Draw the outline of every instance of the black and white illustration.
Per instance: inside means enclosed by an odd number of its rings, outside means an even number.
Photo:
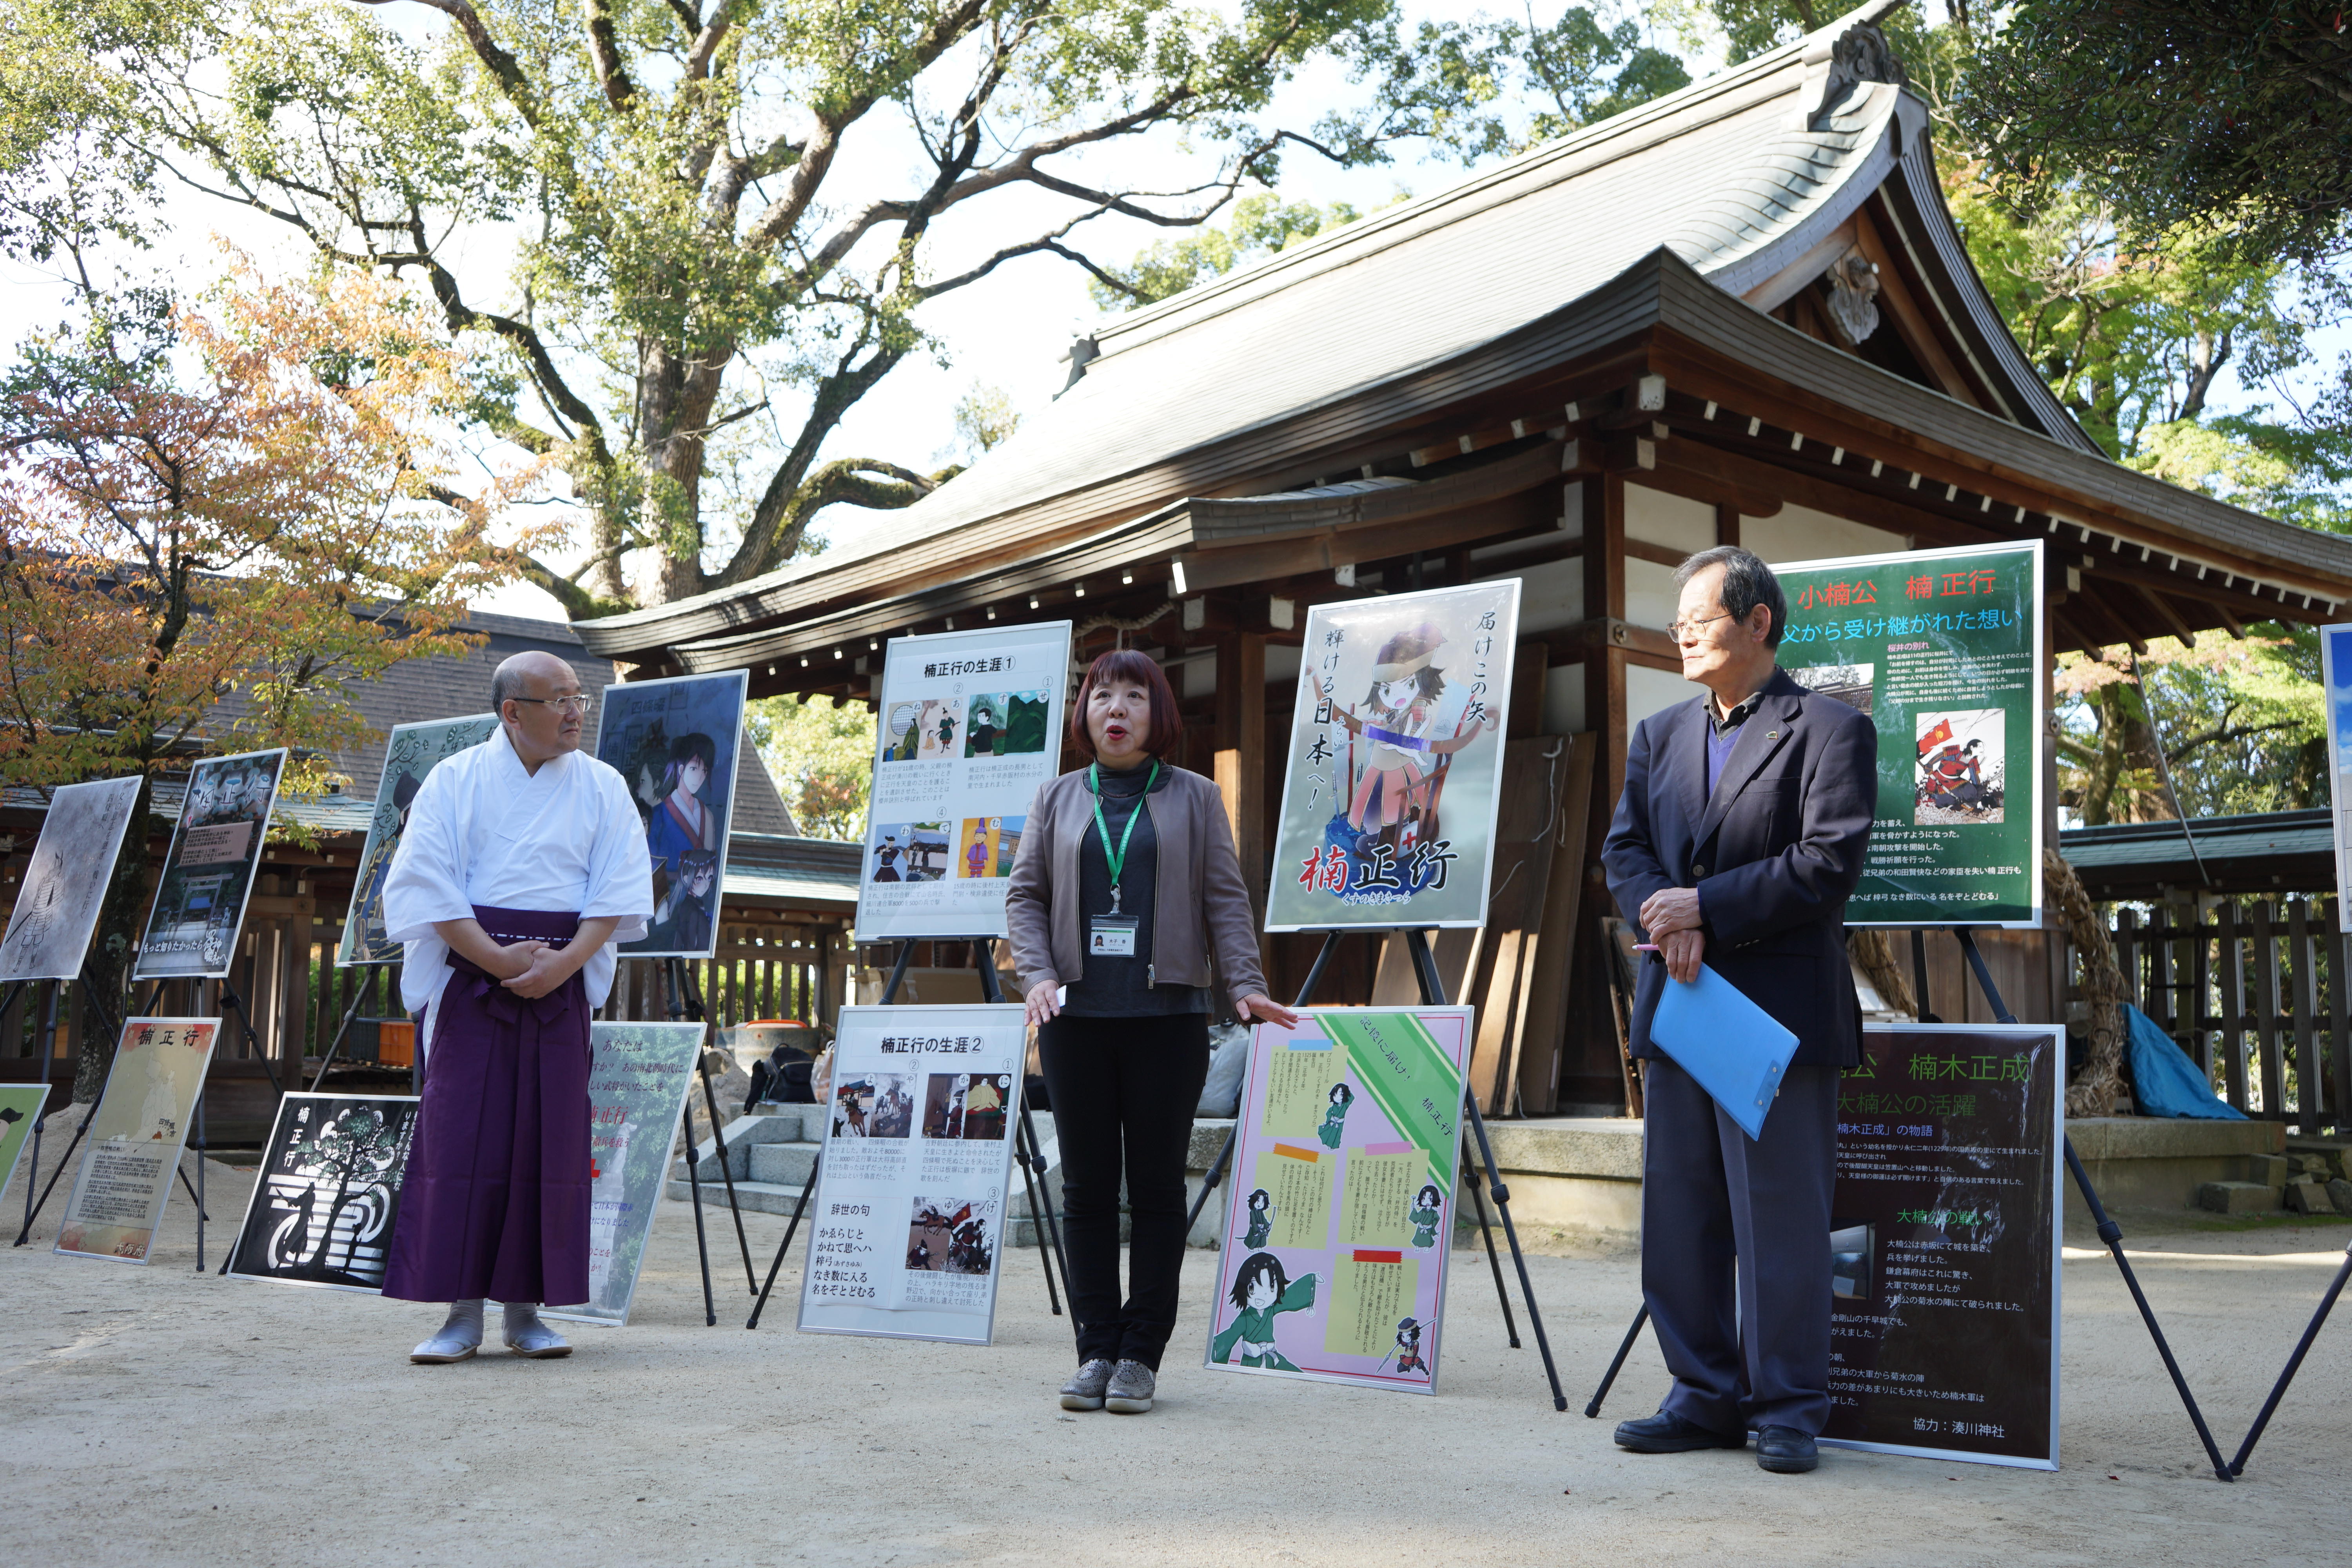
[[[228,1271],[248,1279],[368,1293],[381,1290],[419,1101],[415,1097],[291,1093],[283,1098]]]
[[[70,979],[78,975],[91,938],[123,832],[137,798],[141,779],[131,777],[60,786],[54,793],[0,944],[0,982],[41,979]]]

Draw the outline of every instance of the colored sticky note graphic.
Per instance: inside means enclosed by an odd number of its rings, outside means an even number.
[[[1387,1252],[1358,1251],[1340,1254],[1333,1271],[1333,1288],[1324,1342],[1325,1352],[1380,1360],[1394,1352],[1400,1321],[1413,1314],[1418,1290],[1419,1261]]]
[[[1400,1247],[1410,1244],[1412,1229],[1409,1215],[1414,1194],[1426,1176],[1427,1158],[1420,1149],[1409,1146],[1408,1152],[1374,1154],[1367,1149],[1349,1150],[1341,1177],[1339,1245],[1343,1247]]]
[[[1272,1212],[1272,1228],[1267,1246],[1278,1248],[1319,1249],[1327,1246],[1336,1161],[1316,1150],[1280,1146],[1258,1156],[1255,1172],[1256,1185],[1268,1193]]]
[[[1345,1063],[1326,1038],[1285,1041],[1267,1054],[1268,1084],[1261,1131],[1270,1137],[1313,1140],[1334,1083],[1345,1078]]]

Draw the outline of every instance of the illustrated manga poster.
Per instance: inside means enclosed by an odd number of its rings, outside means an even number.
[[[1798,682],[1869,713],[1878,734],[1878,800],[1864,870],[1846,913],[1848,925],[1975,924],[2039,928],[2042,892],[2040,739],[2046,732],[2042,542],[1904,552],[1772,565],[1789,603],[1789,619],[1778,660]]]
[[[898,638],[888,642],[878,694],[879,726],[856,921],[860,941],[947,935],[1004,936],[1004,890],[1036,788],[1058,773],[1070,664],[1070,623],[1062,621]]]
[[[2053,1026],[1917,1025],[1865,1027],[1861,1062],[1841,1073],[1836,1181],[1832,1204],[1830,1417],[1820,1437],[1827,1446],[2053,1470],[2058,1468],[2063,1158],[2063,1032]]]
[[[616,950],[626,957],[710,957],[715,948],[749,672],[740,670],[608,686],[601,700],[596,755],[627,779],[645,823],[656,909],[646,936]]]
[[[910,1005],[843,1007],[834,1055],[828,1123],[807,1220],[813,1230],[797,1325],[803,1331],[983,1344],[991,1342],[1003,1249],[1013,1136],[1026,1047],[1025,1011],[1019,1005]]]
[[[2352,888],[2352,625],[2322,627],[2320,634],[2335,849],[2338,889],[2337,911],[2340,930],[2352,932],[2352,900],[2345,896]]]
[[[708,1030],[701,1023],[599,1022],[592,1025],[591,1123],[592,1202],[590,1226],[590,1300],[546,1311],[547,1316],[619,1326],[626,1323],[642,1267],[643,1254],[669,1168],[688,1096],[697,1084],[696,1060]]]
[[[1434,1393],[1457,1181],[1464,1072],[1473,1036],[1473,1008],[1421,1006],[1408,1010],[1304,1009],[1295,1028],[1263,1023],[1253,1027],[1247,1087],[1241,1103],[1227,1214],[1221,1237],[1206,1363],[1210,1367],[1426,1394]]]
[[[38,1123],[50,1087],[46,1084],[0,1084],[0,1195],[6,1192],[21,1155],[30,1141],[32,1131]]]
[[[134,978],[223,977],[230,967],[289,752],[283,748],[201,761],[194,766],[134,970]]]
[[[404,945],[388,939],[382,909],[383,886],[415,800],[427,773],[441,762],[486,740],[499,731],[496,714],[485,714],[395,726],[389,734],[375,804],[336,961],[339,967],[399,963]]]
[[[87,952],[125,827],[135,805],[141,780],[133,776],[61,786],[55,790],[0,944],[0,982],[76,978]]]
[[[419,1104],[414,1096],[362,1096],[295,1092],[283,1096],[227,1272],[250,1279],[367,1293],[381,1293]]]
[[[1265,930],[1273,931],[1352,927],[1475,927],[1485,922],[1520,584],[1510,579],[1312,606],[1302,654],[1301,690],[1286,745],[1285,781]]]
[[[131,1018],[125,1024],[63,1215],[54,1252],[145,1264],[166,1204],[216,1040],[218,1020],[147,1016]]]

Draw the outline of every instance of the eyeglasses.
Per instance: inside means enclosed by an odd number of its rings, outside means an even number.
[[[1693,621],[1675,620],[1669,622],[1665,629],[1670,637],[1677,641],[1683,640],[1686,637],[1696,637],[1699,628],[1717,620],[1729,617],[1728,611]]]
[[[538,699],[523,697],[513,698],[509,700],[551,706],[562,713],[584,714],[589,709],[592,700],[588,696],[582,694],[546,699]]]

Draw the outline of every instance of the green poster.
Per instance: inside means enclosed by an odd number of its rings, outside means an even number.
[[[17,1163],[39,1119],[49,1090],[47,1084],[12,1084],[0,1087],[0,1194],[6,1192]]]
[[[1869,713],[1878,732],[1878,802],[1864,877],[1845,915],[1851,925],[1971,924],[2036,928],[2041,924],[2042,818],[2040,759],[2045,698],[2042,544],[2031,542],[1773,565],[1790,605],[1779,661],[1800,683]]]
[[[589,1101],[591,1164],[590,1301],[548,1311],[549,1316],[620,1326],[626,1322],[642,1266],[643,1253],[669,1168],[686,1098],[697,1083],[696,1061],[707,1027],[698,1023],[597,1022],[591,1028],[592,1068]]]
[[[1351,1010],[1318,1014],[1326,1030],[1346,1050],[1349,1067],[1394,1130],[1425,1152],[1433,1179],[1444,1192],[1453,1191],[1462,1098],[1462,1071],[1421,1019],[1412,1013]]]
[[[441,760],[482,742],[499,731],[499,720],[491,713],[395,726],[389,735],[376,800],[336,959],[338,966],[395,963],[403,958],[404,944],[390,940],[383,924],[382,902],[384,883],[415,797],[425,776]]]

